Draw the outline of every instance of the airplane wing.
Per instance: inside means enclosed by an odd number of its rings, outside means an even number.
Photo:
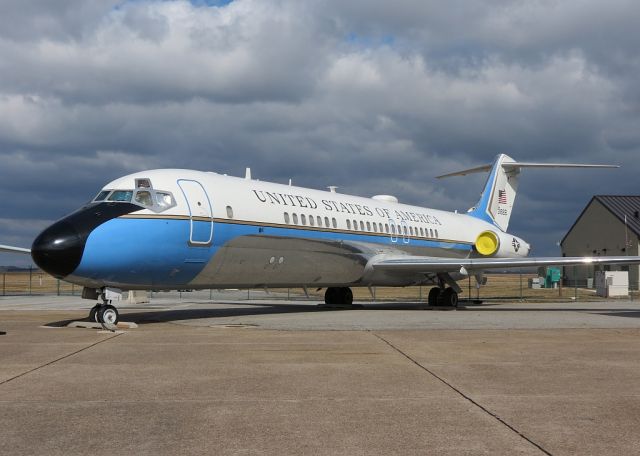
[[[29,254],[31,253],[30,249],[15,247],[3,245],[0,245],[0,252],[18,253],[25,254]]]
[[[460,272],[463,267],[467,271],[481,271],[489,269],[505,269],[523,267],[589,265],[597,265],[612,264],[621,265],[640,264],[640,256],[610,256],[588,257],[564,257],[498,258],[461,258],[457,259],[406,255],[407,256],[384,257],[379,260],[374,260],[371,265],[375,270],[383,270],[387,272],[418,273],[431,273]]]

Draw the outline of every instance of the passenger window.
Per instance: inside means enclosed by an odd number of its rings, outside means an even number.
[[[353,229],[357,231],[358,229],[358,225],[356,220],[353,220]]]
[[[104,190],[100,192],[99,193],[94,199],[94,201],[102,201],[109,195],[110,191],[106,190]]]
[[[438,235],[438,231],[436,228],[435,233],[435,237],[438,238],[439,236]]]
[[[322,218],[319,216],[317,216],[317,223],[318,227],[322,227]]]
[[[395,225],[392,224],[391,227],[391,233],[394,234],[395,234]]]
[[[385,231],[388,235],[390,231],[389,230],[389,225],[387,224],[385,224]]]
[[[347,226],[347,230],[348,228],[350,231],[351,227],[351,222],[348,218],[346,222]]]
[[[433,237],[433,229],[429,229],[429,235],[432,239]]]
[[[335,230],[337,227],[337,222],[335,218],[332,218],[332,225]]]
[[[232,219],[234,218],[233,210],[231,206],[226,206],[226,208],[227,218]]]
[[[132,198],[133,194],[133,191],[117,190],[110,195],[108,199],[109,201],[126,202],[130,202]]]
[[[313,220],[315,220],[313,215],[310,215],[309,218],[309,222],[310,226],[314,226],[315,225],[315,221]]]
[[[284,220],[286,224],[290,224],[290,217],[288,213],[289,212],[284,212]]]
[[[407,226],[405,226],[407,225],[403,226],[403,230],[404,236],[407,236],[408,232],[407,234]]]
[[[306,225],[306,215],[302,214],[301,215],[301,223],[302,225]]]
[[[366,224],[367,231],[371,231],[371,225],[369,221],[367,221]]]
[[[377,226],[376,222],[374,222],[372,223],[373,229],[374,230],[372,231],[377,232]]]
[[[298,217],[296,213],[294,213],[292,214],[293,222],[294,224],[298,224]]]
[[[325,226],[326,227],[328,227],[326,228],[330,227],[330,225],[329,218],[327,217],[324,218]]]

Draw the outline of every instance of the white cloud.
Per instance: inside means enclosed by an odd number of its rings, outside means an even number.
[[[479,3],[369,0],[316,2],[236,0],[223,7],[196,7],[186,1],[130,1],[66,0],[62,2],[12,2],[0,22],[0,198],[8,202],[4,213],[17,219],[31,219],[44,203],[46,216],[52,219],[84,202],[103,183],[133,170],[158,167],[193,167],[241,174],[245,166],[252,166],[255,177],[318,187],[336,184],[344,191],[362,194],[395,193],[404,201],[461,210],[475,202],[483,179],[435,181],[431,177],[442,172],[489,161],[496,153],[507,152],[522,160],[611,161],[627,165],[619,174],[598,174],[599,183],[614,192],[633,191],[627,181],[638,170],[634,160],[640,150],[640,92],[637,88],[639,7],[629,1],[599,2],[582,0],[525,2],[504,0]],[[553,186],[559,186],[568,203],[580,207],[594,190],[580,174],[547,177],[535,174],[534,197],[521,199],[516,210],[542,217],[538,198],[554,199]],[[564,206],[553,231],[569,224]],[[44,195],[57,189],[68,195],[44,201]],[[524,237],[536,233],[515,222]],[[0,224],[0,241],[9,234]],[[72,179],[63,173],[73,168]]]

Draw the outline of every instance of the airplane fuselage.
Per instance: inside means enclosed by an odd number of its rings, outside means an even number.
[[[383,274],[366,267],[370,259],[401,254],[453,258],[467,258],[480,255],[477,250],[478,235],[489,230],[499,237],[499,247],[490,256],[519,257],[528,255],[529,245],[522,240],[499,230],[492,223],[467,215],[401,204],[386,196],[366,198],[192,170],[166,169],[131,174],[109,183],[92,202],[45,230],[34,242],[32,253],[37,264],[60,278],[90,288],[112,287],[123,289],[188,289],[268,287],[399,286],[434,283],[436,277],[423,274]]]

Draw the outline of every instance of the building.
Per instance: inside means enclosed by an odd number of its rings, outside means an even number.
[[[639,255],[640,219],[640,196],[620,196],[596,195],[590,201],[564,237],[561,242],[561,248],[563,256],[602,256]],[[596,270],[600,268],[604,270],[629,270],[629,288],[637,291],[640,280],[640,269],[638,265],[630,266],[590,266],[564,267],[565,284],[569,286],[577,285],[581,286],[594,285],[588,280],[594,278]]]

